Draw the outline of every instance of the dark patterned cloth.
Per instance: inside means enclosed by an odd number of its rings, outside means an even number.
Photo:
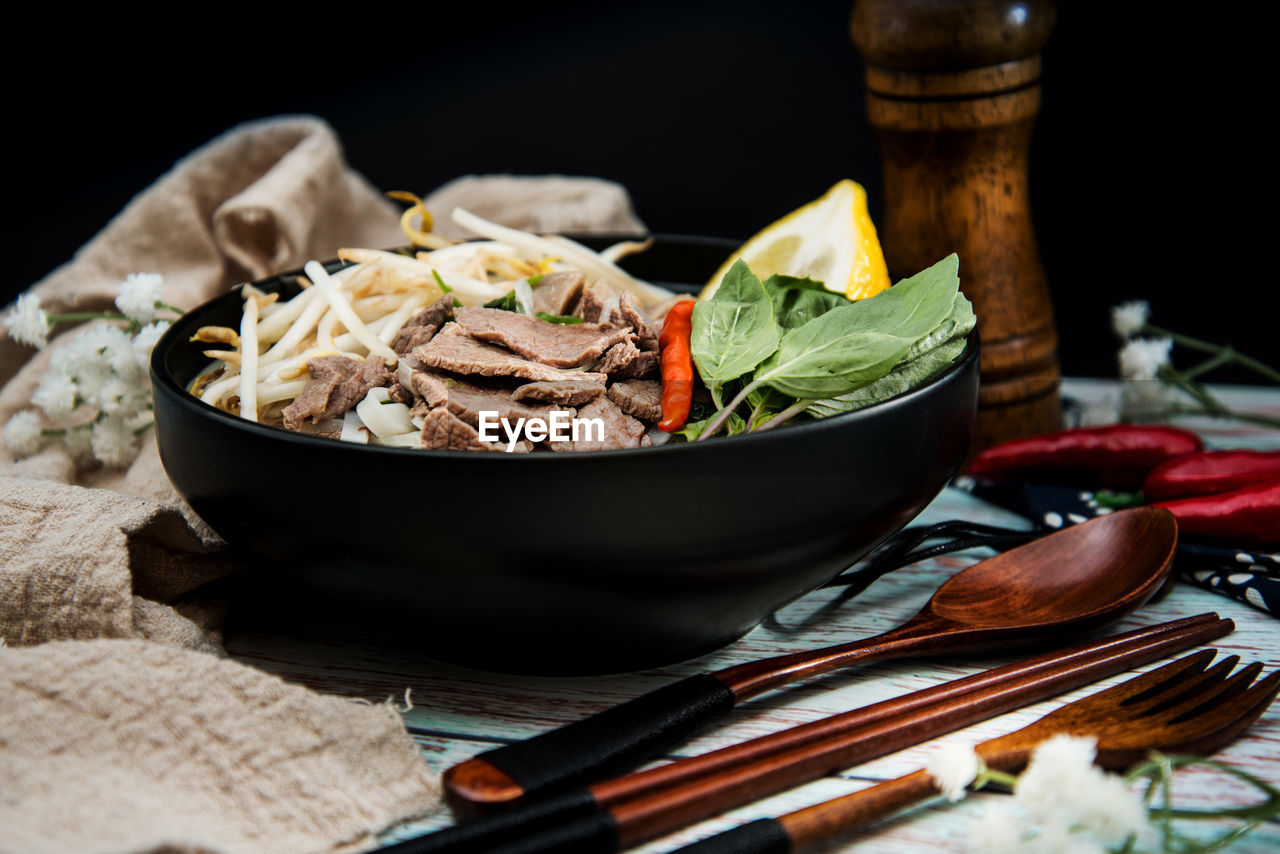
[[[1265,612],[1280,616],[1280,554],[1252,549],[1240,549],[1217,543],[1189,541],[1180,538],[1174,569],[1186,582],[1238,600]],[[1056,485],[1031,483],[994,483],[961,476],[952,485],[977,497],[1019,514],[1045,533],[1113,512],[1094,492]]]

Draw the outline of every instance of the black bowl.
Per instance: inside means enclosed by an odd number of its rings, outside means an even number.
[[[166,472],[185,499],[233,548],[289,576],[290,584],[402,628],[423,653],[443,660],[502,671],[568,674],[627,670],[659,665],[710,651],[743,635],[771,612],[834,577],[916,516],[956,472],[971,445],[978,385],[977,336],[954,367],[913,392],[857,412],[704,443],[572,454],[482,454],[358,446],[249,423],[205,404],[183,389],[208,362],[188,339],[202,324],[238,325],[240,298],[234,293],[216,298],[178,320],[156,346],[151,364],[158,445]],[[663,237],[630,267],[653,281],[702,283],[736,245],[727,241]],[[259,285],[288,292],[294,287],[284,276]]]

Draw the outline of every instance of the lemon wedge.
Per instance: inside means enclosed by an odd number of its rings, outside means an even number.
[[[889,287],[889,276],[875,228],[868,211],[866,192],[861,185],[847,179],[837,183],[820,198],[797,209],[768,226],[748,240],[716,271],[700,294],[699,299],[709,299],[729,269],[740,258],[745,259],[754,274],[763,280],[776,273],[821,280],[827,289],[854,299],[869,297]]]

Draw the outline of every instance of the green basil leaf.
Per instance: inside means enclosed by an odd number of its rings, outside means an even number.
[[[777,323],[784,331],[797,328],[832,309],[850,302],[842,295],[823,290],[792,288],[782,288],[774,292],[772,300],[773,310]]]
[[[887,374],[906,356],[912,345],[929,333],[950,315],[958,289],[958,260],[954,253],[931,267],[869,298],[838,306],[796,328],[787,331],[776,352],[759,365],[753,379],[795,398],[821,400],[846,394]]]
[[[724,384],[748,373],[777,349],[780,333],[774,318],[771,300],[760,281],[750,270],[744,261],[739,260],[729,270],[711,299],[698,302],[693,309],[690,345],[691,353],[703,381],[718,404]]]
[[[773,274],[764,283],[765,289],[772,295],[779,290],[790,289],[815,290],[830,293],[823,282],[806,277],[798,277],[781,274]]]
[[[863,408],[903,394],[931,379],[951,365],[965,349],[966,339],[960,338],[933,348],[919,358],[904,363],[883,376],[847,394],[832,399],[817,401],[806,409],[809,414],[819,418]]]
[[[928,381],[954,363],[965,349],[968,336],[977,323],[970,303],[963,294],[957,293],[950,314],[935,329],[912,345],[904,359],[888,374],[849,393],[835,398],[817,401],[805,410],[815,417],[824,417],[861,408],[898,396]]]

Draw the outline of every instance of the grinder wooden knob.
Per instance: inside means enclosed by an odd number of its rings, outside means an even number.
[[[880,239],[894,279],[917,272],[953,251],[959,254],[962,289],[975,306],[982,343],[977,448],[1007,439],[1055,430],[1060,422],[1057,340],[1050,296],[1033,229],[1028,194],[1028,152],[1033,123],[1040,106],[1041,51],[1053,26],[1055,12],[1048,0],[860,0],[853,6],[851,36],[865,63],[867,109],[881,152],[885,206]]]

